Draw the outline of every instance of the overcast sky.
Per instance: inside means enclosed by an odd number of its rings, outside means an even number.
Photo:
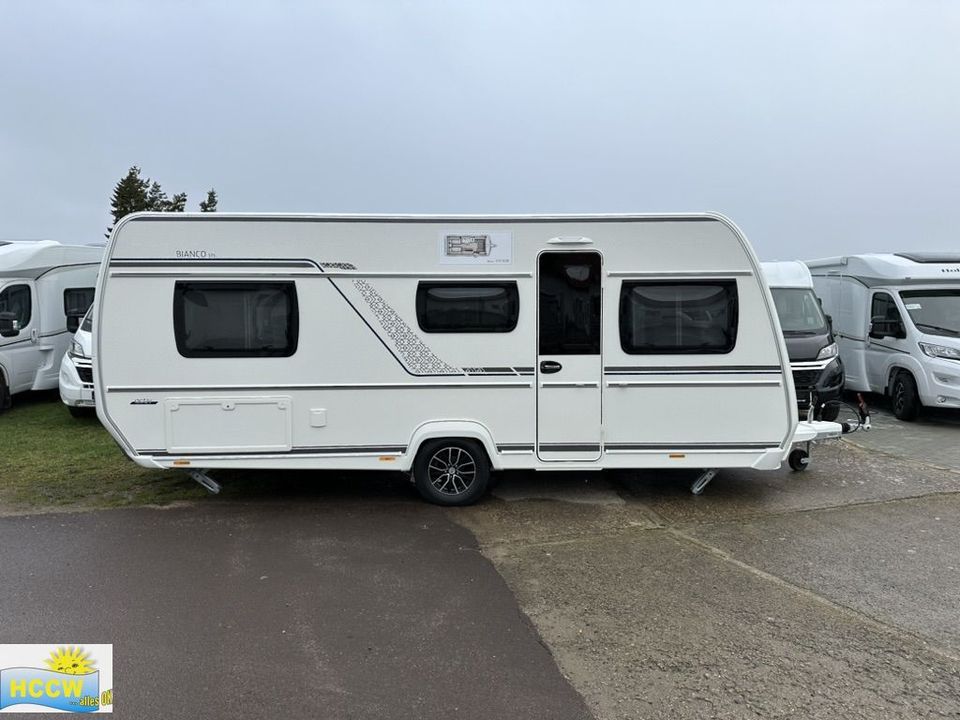
[[[222,211],[499,213],[568,212],[646,212],[720,210],[739,223],[764,259],[810,258],[839,252],[960,248],[960,2],[912,0],[901,2],[741,2],[476,1],[472,2],[175,2],[2,0],[0,16],[0,238],[50,238],[68,242],[98,241],[109,223],[109,196],[116,181],[135,163],[169,193],[187,191],[190,210],[215,186]]]

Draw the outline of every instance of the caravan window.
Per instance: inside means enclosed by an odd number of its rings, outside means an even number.
[[[516,327],[519,313],[519,297],[516,282],[478,282],[474,283],[452,282],[420,282],[417,289],[416,306],[418,322],[421,329],[431,333],[479,333],[510,332]]]
[[[190,358],[218,357],[288,357],[295,353],[298,341],[298,308],[295,282],[195,282],[177,281],[174,290],[174,329],[177,348],[181,355]]]
[[[95,290],[94,288],[69,288],[64,290],[64,314],[67,316],[83,316],[93,303]]]
[[[27,327],[31,320],[32,312],[31,291],[28,285],[19,284],[7,286],[0,294],[0,312],[10,312],[14,314],[15,329],[21,330]]]
[[[629,354],[729,353],[736,343],[738,319],[738,301],[736,281],[646,282],[624,281],[620,295],[620,336],[622,349]]]

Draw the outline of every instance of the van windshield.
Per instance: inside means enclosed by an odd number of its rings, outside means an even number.
[[[807,335],[824,334],[828,332],[827,324],[819,302],[812,289],[804,288],[771,288],[782,330],[785,335]]]
[[[84,316],[79,328],[81,331],[90,332],[92,331],[92,325],[93,305],[91,305]]]
[[[900,296],[907,311],[915,326],[924,333],[954,337],[960,336],[960,287],[949,289],[940,289],[901,291]]]

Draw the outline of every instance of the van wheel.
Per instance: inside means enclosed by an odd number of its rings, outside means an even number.
[[[831,422],[835,421],[839,415],[840,407],[836,402],[829,402],[819,411],[819,420]]]
[[[12,404],[12,400],[7,383],[0,372],[0,413],[2,413],[10,408]]]
[[[899,419],[906,421],[913,421],[919,416],[921,404],[914,378],[907,371],[901,371],[895,377],[891,390],[891,396],[894,415]]]
[[[476,502],[488,489],[490,477],[490,463],[482,446],[475,441],[462,439],[440,439],[426,442],[421,446],[414,464],[414,483],[421,496],[428,501],[443,506],[464,506]]]
[[[89,418],[92,414],[91,409],[86,407],[72,406],[67,406],[70,414],[73,418]]]

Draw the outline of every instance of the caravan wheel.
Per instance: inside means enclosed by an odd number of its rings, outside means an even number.
[[[418,491],[425,500],[436,504],[448,506],[459,506],[473,504],[485,493],[489,485],[490,465],[484,449],[476,441],[461,439],[442,439],[425,442],[421,447],[414,464],[414,481]]]

